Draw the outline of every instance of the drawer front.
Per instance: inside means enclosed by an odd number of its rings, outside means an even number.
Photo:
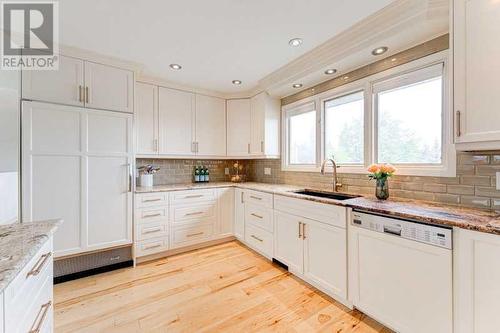
[[[136,194],[135,199],[136,197],[135,203],[137,208],[157,206],[168,206],[169,198],[169,193],[167,192],[157,192],[153,193],[144,193]]]
[[[6,318],[23,318],[26,313],[26,309],[30,306],[32,301],[42,288],[44,283],[48,278],[51,282],[53,278],[53,264],[52,239],[49,239],[23,269],[4,291],[5,303],[5,312]],[[50,288],[52,291],[52,281]]]
[[[160,237],[168,236],[168,221],[160,221],[158,222],[143,223],[136,226],[136,240],[140,241],[143,240],[155,238]]]
[[[258,227],[262,228],[270,232],[273,232],[273,210],[269,208],[258,205],[246,203],[245,206],[245,224],[251,224]]]
[[[210,203],[208,204],[200,204],[184,206],[177,206],[172,208],[172,220],[174,224],[177,222],[185,222],[189,220],[193,220],[211,218],[215,217],[216,213],[216,203]]]
[[[135,255],[138,257],[158,253],[169,249],[169,241],[167,236],[162,238],[158,238],[142,241],[137,242],[135,245]]]
[[[176,247],[189,245],[204,241],[210,239],[213,234],[213,224],[206,224],[192,227],[184,228],[176,228],[172,231],[173,237],[173,245]]]
[[[318,203],[312,201],[299,199],[276,195],[274,199],[274,204],[275,210],[298,216],[303,217],[321,222],[338,227],[346,228],[347,224],[347,208],[342,206]]]
[[[259,228],[255,227],[252,225],[245,225],[245,241],[248,246],[270,258],[273,256],[273,235],[269,232]]]
[[[202,202],[213,201],[217,200],[216,189],[205,189],[201,190],[195,190],[177,191],[171,192],[170,200],[173,205],[194,203],[195,202]]]
[[[244,190],[244,202],[247,203],[251,203],[261,205],[265,207],[272,208],[273,208],[273,194],[256,191],[250,190]]]
[[[157,221],[168,221],[168,207],[148,207],[146,208],[137,208],[135,211],[135,224],[147,223]]]
[[[29,301],[32,303],[24,308],[20,316],[14,318],[6,313],[6,332],[18,333],[33,332],[53,332],[49,330],[53,327],[53,286],[52,282],[53,278],[52,276],[47,276],[37,293],[30,295]]]

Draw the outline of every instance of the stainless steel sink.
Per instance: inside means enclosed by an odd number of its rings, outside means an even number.
[[[325,191],[314,190],[308,189],[303,189],[305,190],[294,191],[294,193],[310,196],[317,197],[332,199],[337,200],[345,200],[359,197],[361,196],[342,193],[331,192]]]

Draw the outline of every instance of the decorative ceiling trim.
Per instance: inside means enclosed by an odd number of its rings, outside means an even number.
[[[295,102],[324,92],[332,89],[361,79],[386,70],[424,57],[447,49],[449,48],[449,33],[439,37],[388,57],[326,81],[307,89],[281,99],[281,105],[284,106]]]

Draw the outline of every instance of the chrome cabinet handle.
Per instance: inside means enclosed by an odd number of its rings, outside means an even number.
[[[188,234],[187,237],[192,237],[202,235],[205,233],[203,232],[197,232],[199,233]]]
[[[185,199],[194,198],[199,198],[204,196],[202,195],[188,195],[184,197]]]
[[[250,143],[248,143],[247,147],[247,151],[249,155],[251,150],[250,147]]]
[[[264,141],[261,141],[261,153],[264,153]]]
[[[150,218],[159,216],[163,215],[161,213],[158,213],[154,214],[148,214],[143,216],[143,218]]]
[[[250,215],[260,219],[263,219],[263,216],[258,215],[254,213],[251,213]]]
[[[143,234],[147,234],[159,232],[163,229],[160,227],[156,227],[158,228],[150,228],[149,230],[147,229],[143,231]]]
[[[241,204],[244,204],[244,192],[241,192],[240,198]]]
[[[48,253],[42,255],[37,262],[36,262],[34,267],[27,273],[26,278],[28,278],[31,276],[35,276],[39,274],[43,268],[48,262],[50,257],[52,256],[52,252],[48,252]]]
[[[128,163],[124,165],[128,168],[127,183],[127,192],[132,192],[132,174],[131,165],[132,164]]]
[[[193,216],[202,214],[205,212],[195,212],[191,213],[186,213],[185,216]]]
[[[39,333],[44,322],[47,316],[49,310],[52,304],[52,300],[42,305],[29,332],[30,333]]]
[[[302,239],[305,240],[306,238],[305,232],[305,228],[306,224],[304,223],[302,223]]]
[[[299,222],[298,227],[299,227],[298,230],[298,236],[300,240],[302,237],[302,222]]]
[[[85,103],[87,103],[88,104],[90,99],[89,94],[89,89],[87,85],[85,88]]]
[[[262,198],[261,197],[251,196],[249,197],[256,200],[262,200]]]
[[[156,248],[161,247],[161,244],[154,244],[156,245],[148,246],[144,247],[143,250],[148,250]]]
[[[83,89],[82,85],[79,85],[78,88],[78,97],[79,95],[78,100],[79,102],[83,102]]]
[[[258,237],[254,235],[252,235],[250,236],[260,242],[263,242],[263,240]]]
[[[461,111],[459,110],[456,111],[457,123],[457,134],[456,132],[457,137],[460,137],[461,135]]]
[[[153,202],[160,201],[163,199],[159,198],[154,198],[156,199],[148,199],[141,201],[144,202]]]

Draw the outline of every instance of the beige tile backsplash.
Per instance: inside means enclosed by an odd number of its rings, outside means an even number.
[[[500,172],[500,152],[482,152],[478,153],[459,153],[457,160],[457,176],[449,178],[441,177],[395,176],[390,180],[391,196],[396,197],[431,201],[471,207],[500,209],[500,191],[496,190],[496,172]],[[332,175],[322,175],[318,172],[299,172],[281,171],[281,160],[242,160],[248,180],[257,182],[290,184],[303,187],[327,190],[331,190],[332,184]],[[192,182],[192,172],[195,165],[206,165],[210,170],[211,181],[229,181],[229,176],[224,175],[224,168],[232,166],[235,161],[213,160],[185,160],[137,159],[137,166],[145,164],[154,164],[161,167],[160,172],[154,176],[155,184],[164,184]],[[366,175],[356,174],[343,174],[339,168],[339,179],[343,186],[342,191],[355,194],[370,195],[374,193],[374,182],[369,180]],[[271,168],[271,175],[264,175],[264,168]]]

